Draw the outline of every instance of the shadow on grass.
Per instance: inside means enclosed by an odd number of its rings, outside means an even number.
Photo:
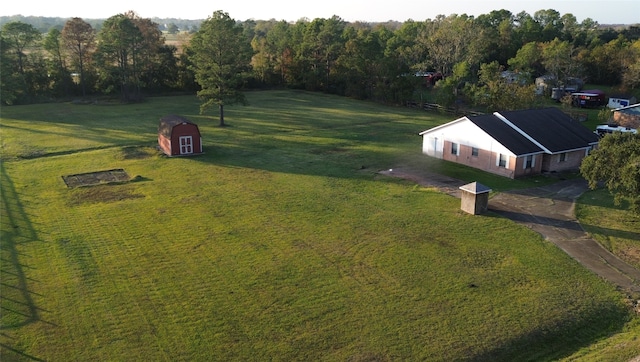
[[[548,225],[556,228],[560,228],[574,231],[582,233],[586,230],[590,232],[609,236],[613,236],[633,240],[640,240],[640,232],[622,230],[586,224],[581,224],[572,220],[565,220],[537,215],[535,215],[513,211],[492,209],[491,207],[488,209],[496,214],[488,214],[485,216],[501,216],[517,222],[544,225]]]
[[[0,270],[2,282],[0,286],[0,297],[1,319],[0,330],[9,330],[18,328],[41,320],[39,314],[39,310],[33,299],[34,292],[29,289],[29,284],[36,281],[27,276],[24,270],[30,267],[22,263],[19,246],[39,240],[37,234],[27,212],[11,179],[4,168],[4,163],[0,163],[0,182],[2,189],[0,204],[2,218],[0,252],[2,256],[2,261]],[[12,355],[18,356],[22,359],[40,360],[4,343],[0,343],[2,350],[0,357],[10,359]]]
[[[496,346],[482,354],[470,357],[469,361],[477,362],[486,361],[554,361],[571,355],[582,348],[587,347],[597,340],[611,335],[621,330],[628,321],[630,312],[622,305],[597,305],[587,313],[577,315],[576,318],[567,318],[514,338],[506,343]]]
[[[640,240],[640,232],[628,231],[597,226],[592,225],[584,224],[585,229],[592,233],[623,238],[631,240]]]
[[[15,356],[19,356],[20,358],[19,360],[43,361],[45,360],[25,353],[3,343],[0,343],[0,359],[9,361],[14,360],[12,357]]]
[[[496,214],[486,214],[489,216],[503,217],[517,222],[550,226],[583,233],[584,231],[578,222],[571,220],[564,220],[556,218],[519,212],[508,210],[500,210],[493,208],[490,205],[489,210]]]

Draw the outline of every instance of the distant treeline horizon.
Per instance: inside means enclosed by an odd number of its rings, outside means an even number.
[[[52,29],[56,29],[61,30],[66,22],[75,16],[65,17],[27,16],[19,14],[8,16],[0,16],[0,27],[5,24],[10,22],[17,21],[32,25],[37,29],[44,33]],[[172,24],[182,31],[188,31],[197,30],[201,23],[207,18],[197,19],[167,18],[151,17],[150,20],[158,24],[161,30],[166,31]],[[414,19],[408,19],[404,21],[389,20],[387,21],[356,21],[350,23],[361,23],[383,25],[390,29],[398,29],[404,22],[416,20]],[[81,18],[86,22],[90,24],[94,29],[99,30],[103,22],[109,17],[103,18]],[[618,29],[640,25],[640,23],[626,24],[622,23],[618,24],[598,24],[600,28],[609,28]],[[256,19],[251,18],[243,20],[237,19],[240,22],[278,22],[283,20],[274,18],[268,19]],[[311,18],[302,18],[295,21],[288,21],[291,23],[306,19],[311,21]]]

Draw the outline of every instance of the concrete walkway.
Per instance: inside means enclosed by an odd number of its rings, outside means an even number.
[[[588,190],[588,186],[585,180],[579,179],[574,179],[559,182],[552,185],[521,190],[517,190],[499,193],[489,200],[489,210],[493,212],[522,224],[541,234],[544,238],[556,245],[587,268],[606,280],[612,283],[622,290],[636,293],[640,293],[640,271],[617,257],[588,236],[576,219],[574,211],[575,201],[581,194]],[[455,197],[461,197],[458,187],[464,185],[462,181],[435,174],[407,169],[394,169],[380,172],[385,175],[407,179],[428,187],[434,187]]]
[[[617,257],[588,236],[576,219],[574,209],[576,199],[589,188],[585,180],[578,179],[559,182],[548,186],[499,193],[489,200],[489,210],[522,224],[541,234],[546,239],[556,245],[587,268],[623,290],[640,293],[640,271]]]

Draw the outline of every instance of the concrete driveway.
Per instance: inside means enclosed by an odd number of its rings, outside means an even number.
[[[575,217],[574,208],[576,199],[588,189],[586,181],[581,179],[558,181],[552,185],[514,191],[500,192],[489,200],[489,210],[532,229],[557,246],[584,266],[606,280],[623,290],[640,294],[640,271],[617,257],[588,236]],[[459,187],[466,183],[461,181],[436,174],[408,169],[393,169],[379,172],[385,175],[407,179],[428,187],[434,187],[455,197],[460,197]]]
[[[621,289],[633,292],[640,293],[640,271],[617,257],[588,236],[576,219],[574,211],[575,201],[581,194],[588,190],[587,181],[580,179],[561,181],[553,185],[499,193],[489,200],[489,210],[522,224],[541,234],[547,240],[556,245],[587,268],[615,285]]]

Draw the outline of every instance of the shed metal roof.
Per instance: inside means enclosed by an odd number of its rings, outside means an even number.
[[[193,125],[197,127],[196,124],[181,116],[175,115],[169,115],[161,118],[158,128],[158,133],[170,139],[173,128],[178,125],[183,124],[189,124]]]

